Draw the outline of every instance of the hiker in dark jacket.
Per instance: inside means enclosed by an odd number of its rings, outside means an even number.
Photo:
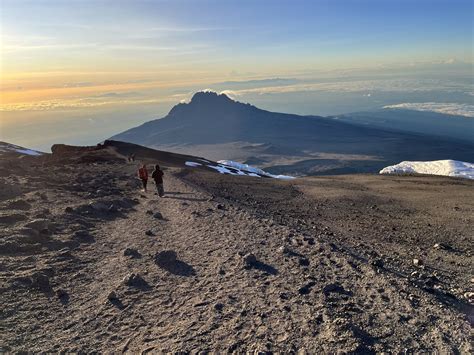
[[[158,164],[155,165],[155,169],[152,173],[152,178],[154,179],[158,193],[159,196],[162,197],[164,196],[163,177],[164,173],[163,172],[160,168]]]

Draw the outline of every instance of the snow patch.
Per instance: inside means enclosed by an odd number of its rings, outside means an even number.
[[[0,152],[5,153],[16,153],[24,155],[35,156],[40,156],[44,154],[41,152],[29,149],[16,145],[8,143],[0,142]]]
[[[202,166],[202,164],[200,163],[190,161],[186,161],[185,164],[187,166],[193,167]]]
[[[424,162],[420,161],[404,161],[395,165],[386,167],[380,171],[380,174],[423,174],[456,177],[471,179],[474,179],[474,164],[472,163],[450,160],[440,160],[436,161],[428,161]]]
[[[285,175],[274,175],[264,171],[264,170],[251,166],[247,164],[244,164],[229,160],[219,160],[218,163],[225,166],[229,166],[239,170],[254,174],[254,175],[265,176],[273,178],[291,180],[289,179],[294,179],[294,177]]]
[[[14,149],[19,153],[24,154],[32,156],[39,156],[43,154],[41,153],[33,150],[27,149]]]
[[[206,166],[217,171],[222,174],[237,175],[241,176],[262,177],[268,177],[280,179],[285,179],[287,180],[295,178],[291,176],[281,175],[274,175],[266,172],[261,169],[245,164],[240,163],[229,160],[222,160],[218,161],[216,165],[210,161],[203,159],[197,159],[199,160],[205,163],[205,164],[200,163],[192,161],[186,161],[184,165],[191,167],[197,167],[205,165]]]

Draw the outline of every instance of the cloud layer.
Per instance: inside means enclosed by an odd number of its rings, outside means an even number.
[[[437,112],[442,114],[462,116],[472,118],[474,118],[474,105],[467,104],[453,103],[445,103],[428,102],[424,103],[403,103],[392,105],[384,106],[385,109],[403,109],[421,111]]]

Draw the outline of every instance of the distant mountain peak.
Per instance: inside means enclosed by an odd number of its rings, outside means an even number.
[[[203,115],[210,117],[220,114],[228,114],[229,112],[233,112],[237,110],[246,110],[250,109],[257,110],[254,106],[233,100],[223,93],[219,93],[209,90],[203,90],[195,93],[189,103],[181,103],[173,107],[169,113],[169,116],[178,117],[186,117],[195,116],[196,114]]]
[[[191,103],[204,103],[208,104],[230,102],[234,103],[235,101],[228,97],[226,94],[222,93],[220,94],[216,92],[209,90],[203,90],[205,91],[200,91],[195,93],[192,98],[190,102]]]

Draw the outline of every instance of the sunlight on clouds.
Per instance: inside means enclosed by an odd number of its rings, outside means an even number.
[[[435,112],[450,115],[454,115],[472,118],[474,118],[474,105],[467,104],[453,103],[446,103],[427,102],[423,103],[403,103],[392,105],[387,105],[382,108],[389,109],[402,109],[420,111],[424,111]]]

